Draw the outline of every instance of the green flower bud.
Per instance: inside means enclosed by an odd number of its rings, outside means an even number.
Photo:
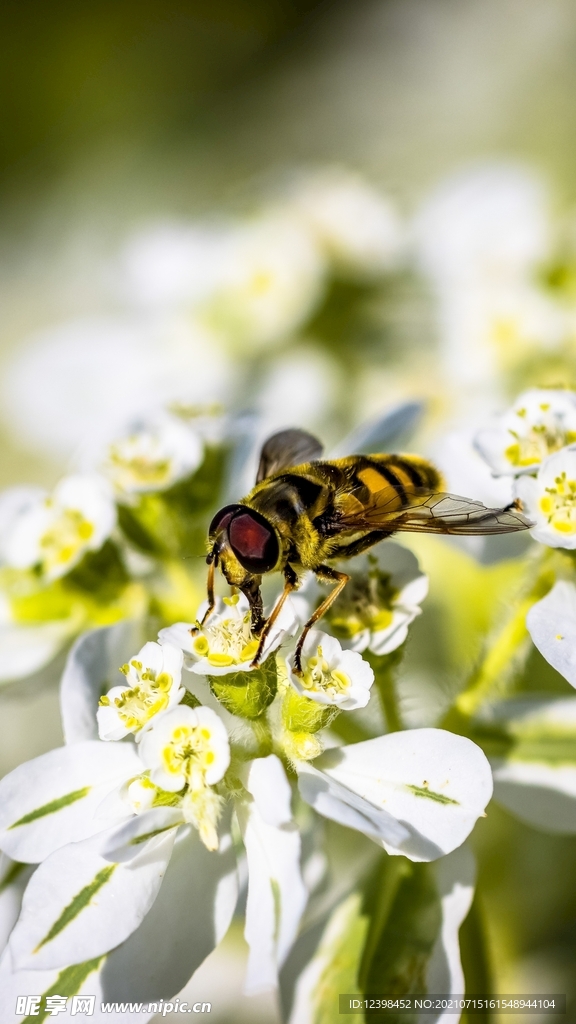
[[[273,701],[277,691],[277,671],[276,658],[273,653],[261,666],[250,671],[231,673],[215,677],[208,677],[212,692],[228,711],[240,717],[248,719],[257,719]]]

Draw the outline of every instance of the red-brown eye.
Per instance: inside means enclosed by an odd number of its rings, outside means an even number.
[[[232,518],[237,512],[242,510],[242,505],[234,504],[222,508],[214,517],[210,525],[209,532],[209,536],[212,541],[216,534],[226,530]]]
[[[228,528],[228,534],[231,548],[241,565],[248,571],[256,575],[271,571],[277,563],[279,555],[279,546],[277,538],[273,530],[264,518],[252,510],[247,510],[233,515]]]

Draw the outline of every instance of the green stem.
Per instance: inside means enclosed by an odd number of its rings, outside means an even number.
[[[368,659],[375,673],[375,685],[378,692],[387,727],[388,732],[400,731],[404,728],[400,713],[395,682],[395,672],[403,657],[404,649],[402,647],[390,654],[381,656],[368,655]]]
[[[270,725],[265,714],[259,717],[260,718],[249,720],[253,730],[258,746],[257,757],[264,757],[271,753],[273,748],[273,743]]]
[[[526,616],[531,607],[548,593],[554,582],[555,576],[549,565],[549,552],[547,548],[542,557],[536,577],[532,576],[528,592],[523,596],[472,674],[465,688],[458,696],[453,706],[448,712],[441,724],[443,728],[447,728],[457,732],[466,732],[468,722],[501,684],[528,637],[526,625]]]
[[[465,977],[465,995],[470,996],[484,994],[489,997],[495,990],[491,967],[487,941],[477,894],[474,899],[468,915],[460,929],[459,935],[461,959]],[[472,1015],[463,1014],[462,1021],[469,1021],[473,1024],[487,1024],[490,1018],[490,1010]]]

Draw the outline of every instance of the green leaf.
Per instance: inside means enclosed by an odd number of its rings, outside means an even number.
[[[384,857],[377,877],[370,880],[366,888],[365,911],[371,918],[360,973],[360,984],[364,997],[381,994],[399,997],[407,995],[426,992],[426,976],[428,964],[441,926],[442,913],[432,865],[424,863],[412,863],[404,858]],[[388,1024],[410,1024],[411,1016],[390,1014],[387,1018]]]
[[[469,996],[480,993],[490,996],[495,990],[490,962],[486,936],[477,893],[468,914],[460,930],[460,950],[465,979],[465,994]],[[462,1019],[462,1024],[487,1024],[490,1018],[490,1010],[483,1013],[463,1014]]]
[[[336,909],[330,917],[314,959],[319,962],[321,969],[319,977],[312,996],[313,1009],[312,1024],[333,1024],[339,1012],[339,994],[346,993],[352,995],[360,995],[357,978],[360,961],[368,927],[368,916],[362,912],[362,898],[359,893],[349,895]]]
[[[8,827],[8,830],[24,825],[28,824],[50,814],[55,813],[64,808],[87,796],[92,787],[88,786],[69,793],[61,797],[47,803],[29,812]]]

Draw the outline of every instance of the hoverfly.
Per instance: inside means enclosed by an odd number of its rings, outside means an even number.
[[[208,608],[202,622],[206,622],[214,607],[214,574],[218,564],[228,584],[244,593],[251,607],[252,629],[261,641],[251,667],[258,666],[266,637],[290,592],[298,588],[302,575],[310,569],[321,580],[336,584],[304,625],[295,653],[295,671],[301,671],[301,652],[308,631],[325,614],[351,577],[327,563],[357,555],[398,531],[467,535],[502,534],[530,528],[533,524],[522,515],[518,502],[501,509],[489,509],[479,502],[445,493],[441,475],[431,463],[417,456],[385,454],[357,455],[331,460],[319,460],[324,447],[311,433],[289,428],[272,435],[262,447],[255,488],[238,503],[227,505],[216,514],[209,528],[208,581]],[[286,584],[268,619],[264,619],[261,592],[262,575],[282,571]]]

